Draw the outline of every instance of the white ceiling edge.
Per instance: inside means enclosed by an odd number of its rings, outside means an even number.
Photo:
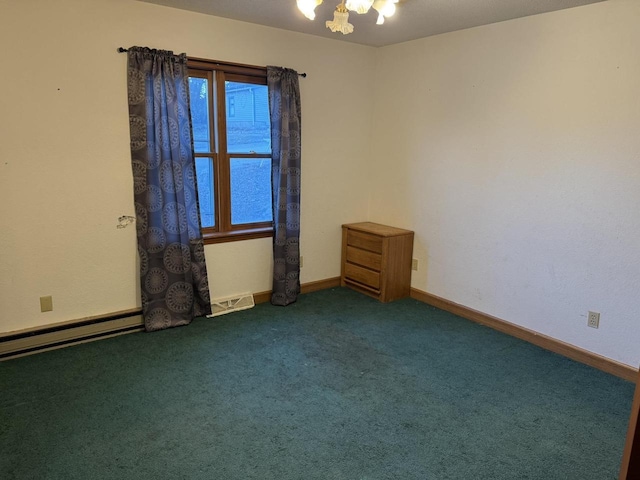
[[[310,21],[297,9],[295,0],[137,0],[144,2],[282,29],[376,47],[385,46],[449,32],[570,8],[601,2],[607,0],[400,0],[395,16],[387,19],[384,25],[376,25],[377,13],[373,9],[361,16],[351,11],[349,21],[355,26],[353,34],[345,35],[330,32],[325,26],[325,20],[333,20],[333,12],[339,0],[326,0],[316,8],[316,20]]]

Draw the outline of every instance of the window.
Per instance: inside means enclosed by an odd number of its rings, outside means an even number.
[[[189,59],[190,107],[191,111],[197,179],[204,243],[212,243],[270,236],[273,232],[271,178],[271,138],[265,68],[195,59]]]

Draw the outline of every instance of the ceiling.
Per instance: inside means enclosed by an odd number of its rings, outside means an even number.
[[[340,0],[326,0],[316,8],[316,18],[314,22],[305,18],[297,8],[295,0],[139,0],[146,2],[228,18],[272,27],[378,47],[443,33],[474,27],[527,16],[599,2],[604,0],[400,0],[395,16],[387,19],[384,25],[376,26],[377,13],[373,9],[363,16],[350,11],[349,21],[356,27],[351,35],[332,33],[324,26],[325,20],[333,20],[333,11]]]

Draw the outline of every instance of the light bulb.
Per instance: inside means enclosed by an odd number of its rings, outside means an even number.
[[[373,4],[373,8],[378,11],[379,15],[376,23],[379,25],[384,23],[385,17],[390,17],[394,15],[396,8],[395,4],[400,0],[375,0]]]
[[[323,0],[297,0],[297,7],[308,19],[313,20],[315,19],[315,8],[322,3]]]
[[[372,6],[375,0],[346,0],[346,8],[349,10],[355,11],[359,14],[363,14],[367,13]]]

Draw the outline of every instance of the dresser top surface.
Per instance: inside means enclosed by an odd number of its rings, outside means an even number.
[[[413,234],[413,231],[370,222],[361,222],[357,223],[345,224],[341,227],[373,234],[385,237],[403,235]]]

